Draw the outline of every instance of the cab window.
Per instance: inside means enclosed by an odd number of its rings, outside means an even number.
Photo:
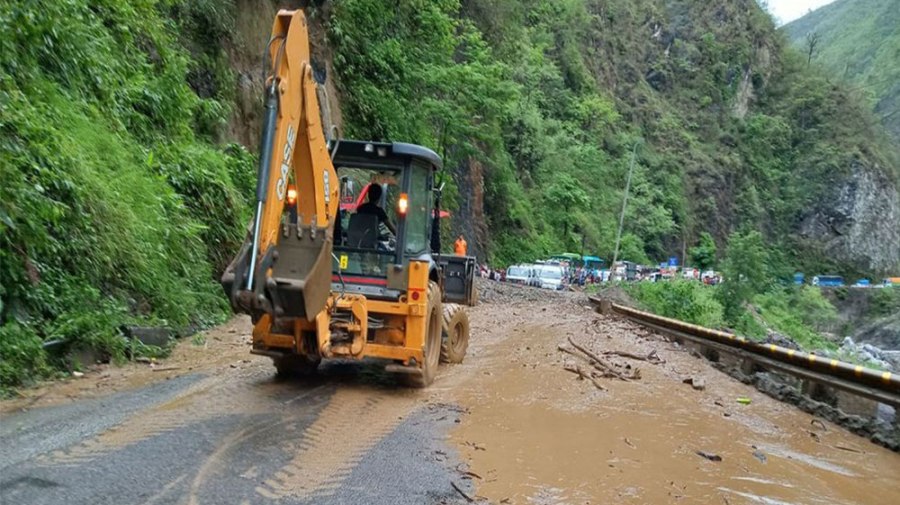
[[[410,167],[410,183],[408,195],[409,202],[406,220],[406,253],[419,254],[426,251],[429,244],[432,207],[432,186],[431,167],[426,165],[413,162]]]

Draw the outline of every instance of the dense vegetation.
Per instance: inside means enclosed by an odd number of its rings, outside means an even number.
[[[0,215],[0,385],[14,384],[49,372],[53,364],[43,349],[44,341],[63,341],[68,347],[91,347],[120,359],[126,349],[118,328],[133,321],[178,327],[208,325],[221,320],[227,307],[213,278],[236,246],[246,214],[246,197],[253,175],[252,157],[241,147],[216,144],[229,104],[216,96],[201,96],[188,83],[197,64],[178,39],[205,12],[192,2],[56,0],[52,1],[4,2],[0,5]]]
[[[751,0],[724,2],[631,0],[318,0],[309,2],[310,20],[323,31],[339,86],[345,136],[423,143],[445,156],[449,170],[447,199],[454,211],[453,227],[473,234],[469,241],[480,256],[500,265],[566,250],[611,255],[626,174],[633,155],[636,162],[620,257],[644,263],[688,249],[696,261],[713,264],[731,251],[728,238],[735,231],[762,248],[770,275],[827,265],[846,270],[851,259],[864,268],[870,258],[829,258],[818,237],[795,235],[800,219],[830,206],[829,198],[855,165],[884,172],[896,185],[896,152],[886,146],[865,105],[810,65],[778,36],[769,17]],[[15,384],[52,370],[43,344],[59,340],[71,347],[93,347],[121,359],[125,350],[119,327],[132,323],[198,327],[220,320],[227,309],[214,279],[236,247],[248,217],[253,170],[252,153],[228,143],[226,122],[235,110],[257,109],[239,101],[259,69],[226,52],[244,25],[261,49],[267,35],[273,1],[157,0],[15,0],[0,3],[0,323],[0,384]],[[733,293],[737,300],[766,293],[755,287]],[[722,303],[722,317],[733,318],[740,311]]]
[[[797,49],[805,53],[814,64],[821,64],[828,68],[831,75],[852,84],[852,89],[865,96],[896,141],[900,141],[900,7],[895,0],[838,0],[786,25],[784,29]]]
[[[647,309],[662,315],[713,328],[727,327],[742,335],[762,340],[773,332],[786,336],[807,350],[836,349],[835,342],[824,337],[822,333],[839,331],[837,310],[822,294],[818,288],[810,286],[798,286],[776,281],[781,276],[771,268],[779,263],[766,248],[761,235],[754,230],[745,234],[735,234],[730,238],[728,251],[720,265],[726,281],[718,286],[707,286],[697,282],[680,280],[662,283],[637,283],[627,289]]]
[[[484,173],[484,205],[488,232],[476,238],[481,252],[501,264],[582,247],[611,258],[618,210],[632,149],[638,156],[621,256],[638,262],[659,259],[694,245],[704,231],[722,246],[733,230],[759,230],[771,249],[785,251],[784,260],[801,269],[865,270],[866,258],[835,262],[817,237],[803,237],[795,233],[802,218],[833,203],[833,192],[855,162],[882,167],[896,184],[896,155],[859,101],[811,67],[776,34],[771,19],[751,0],[728,2],[673,2],[610,0],[465,0],[419,1],[343,0],[315,13],[325,19],[342,88],[348,135],[414,141],[438,148],[463,177],[475,167]]]

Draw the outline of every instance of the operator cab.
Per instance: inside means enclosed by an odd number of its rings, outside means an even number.
[[[442,166],[440,158],[431,150],[420,146],[402,143],[383,143],[341,140],[337,146],[333,161],[340,185],[340,209],[334,232],[334,255],[332,269],[332,288],[334,292],[343,292],[381,299],[397,299],[405,292],[407,264],[410,258],[431,260],[430,249],[432,227],[434,175]]]

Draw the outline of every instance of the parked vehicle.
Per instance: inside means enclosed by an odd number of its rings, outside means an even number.
[[[900,277],[889,277],[891,278],[887,278],[883,279],[882,284],[885,287],[900,287]]]
[[[523,285],[530,285],[534,276],[532,271],[533,267],[526,265],[516,265],[508,267],[506,274],[506,280],[511,283]]]
[[[812,284],[813,286],[826,287],[841,287],[845,285],[844,279],[840,276],[832,275],[821,275],[813,277]]]
[[[683,269],[682,275],[684,279],[700,279],[700,271],[695,268],[687,267]]]
[[[539,286],[544,289],[562,290],[565,286],[565,270],[563,267],[554,265],[540,265],[540,269],[538,270]]]
[[[707,285],[717,285],[720,281],[720,276],[714,270],[709,270],[702,273],[700,277],[702,282]]]
[[[852,286],[855,287],[870,287],[872,282],[868,279],[860,279]]]

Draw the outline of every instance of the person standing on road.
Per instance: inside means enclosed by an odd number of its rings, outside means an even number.
[[[460,234],[454,244],[454,248],[456,256],[467,256],[467,243],[464,238],[462,234]]]

